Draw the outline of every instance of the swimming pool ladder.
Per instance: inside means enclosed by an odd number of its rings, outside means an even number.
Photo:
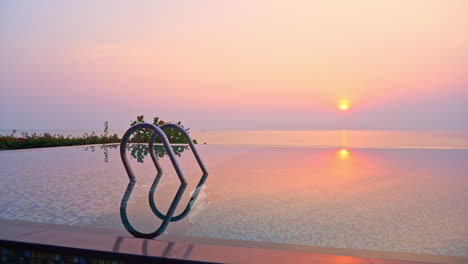
[[[127,231],[135,237],[152,239],[162,234],[165,230],[170,222],[181,220],[188,215],[208,175],[206,168],[188,132],[182,127],[176,124],[168,123],[159,127],[149,123],[139,123],[129,128],[123,136],[120,146],[120,153],[122,161],[130,181],[122,199],[120,207],[120,214],[122,222]],[[128,143],[132,134],[140,129],[145,129],[153,131],[149,141],[149,152],[157,172],[156,177],[150,189],[149,198],[150,205],[152,212],[163,221],[155,231],[148,233],[142,233],[136,230],[130,223],[127,216],[127,204],[136,182],[136,177],[128,161],[126,153]],[[186,139],[192,151],[203,174],[191,198],[183,212],[175,217],[173,215],[184,193],[187,186],[187,182],[183,172],[177,160],[171,145],[163,129],[177,129]],[[166,214],[161,213],[158,209],[154,201],[154,193],[159,181],[163,175],[163,171],[159,163],[155,152],[155,148],[154,144],[158,136],[161,139],[162,143],[177,174],[180,184],[177,192]]]

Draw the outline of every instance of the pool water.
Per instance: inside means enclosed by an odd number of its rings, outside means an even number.
[[[203,241],[216,238],[217,243],[231,244],[252,241],[282,245],[294,245],[450,256],[468,256],[468,149],[310,148],[305,147],[211,146],[200,145],[198,149],[210,174],[188,216],[179,221],[170,223],[164,234],[157,239]],[[0,152],[0,170],[2,186],[0,192],[0,218],[46,223],[103,228],[121,232],[125,230],[120,218],[120,202],[129,181],[120,158],[118,145],[97,146],[49,148]],[[137,178],[135,187],[128,203],[128,217],[133,226],[142,232],[153,232],[162,221],[151,212],[147,195],[157,173],[150,157],[141,146],[135,145],[128,154]],[[179,181],[167,157],[163,157],[160,161],[165,172],[155,192],[155,202],[162,212],[166,212],[179,186]],[[189,148],[178,146],[179,160],[189,183],[176,211],[175,216],[184,210],[202,174]]]

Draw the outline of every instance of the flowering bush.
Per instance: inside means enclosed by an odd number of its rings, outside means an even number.
[[[188,143],[186,138],[184,137],[182,133],[174,129],[169,128],[162,129],[171,143],[175,143],[186,144]],[[152,134],[152,131],[146,129],[142,129],[135,132],[133,136],[130,141],[134,143],[148,143],[150,138]],[[153,124],[159,127],[167,123],[164,121],[159,119],[159,117],[155,117],[153,120]],[[144,123],[144,116],[137,116],[137,121],[131,121],[131,126],[141,123]],[[155,143],[162,143],[161,138],[157,137]],[[180,121],[176,124],[184,128]],[[197,145],[197,142],[194,138],[193,143]],[[189,131],[189,127],[185,130]]]
[[[108,130],[108,123],[107,120],[104,124],[104,134],[99,136],[93,132],[90,134],[86,133],[82,136],[74,137],[70,135],[66,137],[62,135],[46,133],[40,134],[23,132],[20,138],[15,136],[16,132],[14,129],[10,135],[4,136],[0,135],[0,150],[5,150],[31,148],[51,147],[62,146],[84,145],[95,144],[99,144],[120,143],[121,141],[117,134],[109,135]],[[187,141],[179,131],[172,129],[165,129],[164,131],[171,143],[187,143]],[[138,130],[130,141],[134,143],[144,143],[148,142],[151,135],[151,132],[147,130]],[[144,122],[144,116],[138,116],[136,121],[131,122],[132,126],[136,124]],[[153,124],[160,126],[167,123],[154,117]],[[155,143],[161,143],[161,139],[157,138]],[[179,121],[177,124],[183,127]],[[197,144],[196,140],[192,141]]]
[[[105,135],[97,136],[93,131],[91,134],[85,133],[82,137],[77,137],[58,135],[51,135],[50,133],[38,134],[34,133],[30,134],[26,132],[22,132],[22,137],[15,137],[16,132],[14,129],[11,134],[6,136],[0,136],[0,149],[6,150],[11,149],[37,148],[44,147],[69,146],[76,145],[99,144],[117,143],[121,141],[116,134],[110,136],[106,133]]]

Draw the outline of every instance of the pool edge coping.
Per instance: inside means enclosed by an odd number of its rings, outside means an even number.
[[[121,259],[129,259],[145,261],[153,261],[157,260],[169,263],[272,263],[272,259],[276,263],[309,263],[313,262],[328,263],[344,262],[349,263],[397,264],[448,263],[466,263],[468,258],[452,256],[448,258],[444,256],[434,256],[435,262],[431,262],[416,260],[406,260],[337,255],[289,250],[232,246],[203,244],[193,244],[189,242],[175,242],[155,239],[151,240],[134,238],[121,232],[113,232],[109,230],[102,232],[97,228],[93,233],[93,228],[84,228],[74,227],[72,231],[67,231],[66,226],[54,228],[52,224],[31,223],[30,227],[25,227],[26,223],[17,223],[13,220],[1,220],[0,225],[8,228],[1,228],[8,231],[0,232],[0,245],[7,244],[23,248],[28,247],[63,252],[76,252],[80,255],[93,256],[106,256]],[[193,253],[186,256],[182,253],[190,249]]]

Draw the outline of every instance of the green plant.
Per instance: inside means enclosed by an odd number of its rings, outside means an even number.
[[[164,128],[163,130],[171,143],[188,144],[187,140],[181,132],[175,129],[171,128]],[[137,143],[148,143],[150,138],[152,134],[152,131],[146,129],[142,129],[135,132],[130,142]],[[168,122],[159,119],[159,117],[155,117],[153,120],[153,124],[160,127]],[[145,122],[143,114],[142,116],[137,116],[137,121],[131,121],[131,126],[141,123]],[[158,136],[155,141],[157,143],[162,143],[161,139]],[[180,121],[176,123],[176,124],[184,128]],[[198,144],[194,138],[193,143]],[[189,127],[185,130],[189,131]]]
[[[39,134],[34,133],[30,134],[26,132],[21,133],[21,137],[16,137],[16,130],[13,130],[10,135],[0,136],[0,150],[22,149],[29,148],[54,147],[59,146],[89,145],[94,144],[99,144],[120,143],[121,141],[117,134],[109,135],[109,124],[106,120],[104,124],[104,134],[98,136],[95,132],[85,133],[81,136],[77,136],[73,137],[70,135],[67,136],[47,133]],[[164,131],[171,143],[187,144],[186,138],[179,131],[169,128],[163,130]],[[130,142],[135,143],[148,143],[150,137],[153,132],[146,130],[139,130],[134,135]],[[166,123],[158,118],[153,118],[153,124],[160,126]],[[136,124],[144,122],[144,116],[138,116],[136,121],[131,122],[132,126]],[[156,138],[156,143],[161,143],[160,137]],[[177,124],[183,127],[180,121]],[[196,140],[192,141],[197,144]]]
[[[68,146],[77,145],[100,144],[117,143],[122,140],[116,135],[118,134],[108,135],[108,122],[105,122],[105,135],[97,136],[94,131],[90,134],[86,133],[82,136],[73,137],[70,135],[66,137],[61,135],[46,133],[40,134],[23,132],[21,137],[15,137],[16,130],[13,130],[11,134],[6,136],[0,136],[0,149],[6,150],[13,149],[36,148],[45,147]]]

